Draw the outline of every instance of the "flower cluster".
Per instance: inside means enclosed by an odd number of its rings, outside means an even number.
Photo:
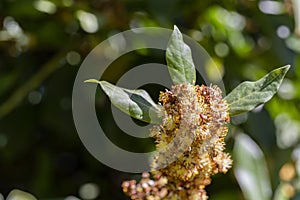
[[[156,143],[157,152],[152,163],[152,169],[151,173],[155,176],[153,181],[148,177],[143,177],[140,183],[127,181],[123,183],[123,191],[133,199],[147,200],[154,199],[202,200],[208,198],[204,189],[211,181],[211,175],[218,173],[226,173],[233,163],[229,154],[224,152],[225,146],[224,139],[228,131],[225,124],[229,122],[228,104],[222,98],[221,90],[216,86],[195,86],[187,84],[174,85],[170,91],[160,92],[159,103],[163,106],[162,121],[162,125],[154,126],[150,131],[150,136],[154,138]],[[146,182],[148,187],[147,191],[142,188]],[[158,184],[162,179],[168,181],[162,182],[165,184]],[[132,188],[140,188],[140,191],[130,189]]]
[[[166,186],[168,182],[167,178],[162,176],[158,174],[154,176],[154,180],[150,179],[150,174],[146,172],[142,173],[142,178],[138,184],[137,184],[135,180],[125,181],[124,181],[122,185],[123,189],[123,192],[131,196],[131,199],[142,200],[142,199],[151,200],[158,200],[162,199],[166,197],[168,193],[168,188],[167,190]]]

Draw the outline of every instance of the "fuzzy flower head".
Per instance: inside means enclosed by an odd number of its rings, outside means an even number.
[[[168,192],[165,199],[181,199],[200,200],[207,199],[206,193],[204,189],[211,181],[210,176],[220,172],[225,173],[231,168],[232,162],[229,154],[224,152],[225,146],[224,139],[228,131],[226,125],[229,121],[228,104],[222,99],[221,90],[216,86],[203,86],[186,84],[174,85],[170,91],[160,92],[159,101],[163,108],[162,119],[162,124],[153,127],[150,131],[150,136],[155,139],[157,151],[152,163],[152,174],[158,177],[165,177],[169,182],[155,190],[160,191],[163,189]]]
[[[163,123],[151,129],[151,136],[155,138],[158,152],[153,161],[153,171],[159,170],[174,180],[187,181],[192,181],[196,178],[202,177],[203,181],[212,175],[221,172],[226,173],[231,166],[231,160],[229,154],[222,152],[225,148],[224,138],[229,130],[224,125],[229,122],[228,105],[222,98],[221,91],[217,86],[194,86],[187,84],[172,86],[172,90],[161,93],[159,99],[160,103],[164,108],[164,113],[162,117]]]

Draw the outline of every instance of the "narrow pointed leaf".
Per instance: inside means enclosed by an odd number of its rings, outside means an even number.
[[[174,30],[171,35],[166,52],[166,59],[170,75],[174,85],[185,83],[188,83],[194,85],[196,80],[196,74],[195,67],[193,62],[191,50],[189,46],[184,43],[182,35],[178,28],[174,25]]]
[[[236,138],[233,152],[234,156],[234,173],[244,195],[245,199],[250,200],[270,200],[272,195],[272,191],[270,181],[269,174],[266,163],[263,153],[257,144],[248,136],[244,134],[238,134]]]
[[[289,65],[282,67],[274,70],[269,73],[257,81],[254,82],[246,81],[237,86],[234,90],[225,97],[225,99],[229,105],[230,109],[229,111],[231,116],[237,115],[246,112],[250,111],[259,105],[265,103],[270,100],[273,96],[278,90],[285,75],[290,67]]]
[[[114,85],[108,82],[104,81],[100,81],[93,79],[84,81],[89,82],[98,83],[111,100],[112,104],[118,108],[122,111],[134,118],[138,119],[145,122],[158,124],[161,122],[158,116],[160,109],[159,105],[154,103],[150,96],[146,91],[141,89],[133,90],[125,89]]]

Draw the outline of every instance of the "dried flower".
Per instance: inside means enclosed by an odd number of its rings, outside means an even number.
[[[154,126],[150,131],[150,136],[155,138],[157,153],[154,158],[151,172],[154,176],[154,181],[147,176],[143,176],[142,180],[138,183],[127,181],[122,184],[123,191],[133,199],[139,199],[143,200],[152,199],[176,199],[203,200],[208,198],[204,189],[206,185],[210,184],[212,175],[220,172],[225,173],[231,168],[232,162],[229,154],[224,152],[225,146],[224,139],[229,129],[224,125],[229,122],[228,104],[222,99],[221,90],[216,86],[195,86],[187,84],[180,84],[172,87],[171,91],[161,92],[159,99],[159,103],[163,106],[164,110],[162,117],[162,125]],[[147,190],[142,186],[147,185]],[[139,190],[136,188],[143,188]]]

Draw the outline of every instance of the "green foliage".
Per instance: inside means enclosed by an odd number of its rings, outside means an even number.
[[[237,86],[232,92],[228,94],[225,98],[230,106],[230,115],[232,116],[240,114],[244,112],[247,112],[252,110],[259,105],[265,103],[270,100],[273,96],[278,90],[285,75],[290,67],[289,65],[282,67],[274,70],[269,73],[257,81],[254,82],[246,81]]]
[[[141,89],[135,90],[131,90],[122,88],[109,83],[105,81],[100,81],[93,79],[91,79],[84,82],[98,83],[109,97],[113,105],[114,105],[122,111],[131,116],[142,121],[150,123],[160,123],[160,120],[158,116],[160,109],[159,105],[154,103],[150,96],[146,91]]]
[[[9,194],[8,193],[7,200],[37,200],[34,196],[29,193],[16,189],[12,190]]]
[[[274,70],[255,82],[246,81],[237,86],[232,92],[225,97],[230,108],[230,115],[232,116],[247,112],[252,110],[259,105],[265,103],[270,100],[277,91],[285,75],[290,67],[289,65],[282,67]],[[142,121],[152,123],[159,123],[159,105],[155,104],[147,92],[143,90],[129,90],[115,86],[105,81],[99,81],[92,79],[84,82],[89,82],[98,83],[109,97],[112,103],[118,108],[132,117],[133,117]],[[174,84],[183,84],[181,83],[195,84],[196,76],[195,66],[191,54],[191,50],[188,45],[184,43],[182,35],[178,28],[174,25],[174,29],[170,38],[166,52],[166,57],[171,78]]]
[[[172,80],[174,85],[176,85],[184,83],[188,83],[194,85],[196,80],[196,74],[195,67],[193,62],[191,50],[189,46],[184,43],[182,35],[178,28],[174,25],[174,31],[173,31],[169,41],[168,46],[166,50],[166,58],[169,71]]]
[[[234,168],[236,177],[243,192],[247,200],[270,200],[272,193],[268,169],[266,163],[263,153],[260,149],[258,145],[248,136],[244,134],[238,134],[235,139],[235,144],[233,152],[234,154]]]
[[[289,65],[288,65],[272,71],[257,81],[254,82],[246,81],[237,86],[232,92],[225,97],[226,100],[230,108],[229,112],[231,117],[252,110],[259,105],[265,103],[270,100],[277,91],[280,86],[283,79],[290,67]],[[109,97],[112,103],[118,108],[130,116],[145,122],[154,123],[159,123],[159,105],[155,104],[147,92],[143,90],[129,90],[115,86],[105,81],[100,81],[93,79],[89,80],[84,81],[89,82],[98,83]],[[174,25],[174,29],[170,38],[166,52],[166,57],[171,78],[173,81],[174,85],[183,83],[195,85],[196,73],[194,63],[191,54],[191,50],[188,45],[184,43],[182,35],[178,28]]]

